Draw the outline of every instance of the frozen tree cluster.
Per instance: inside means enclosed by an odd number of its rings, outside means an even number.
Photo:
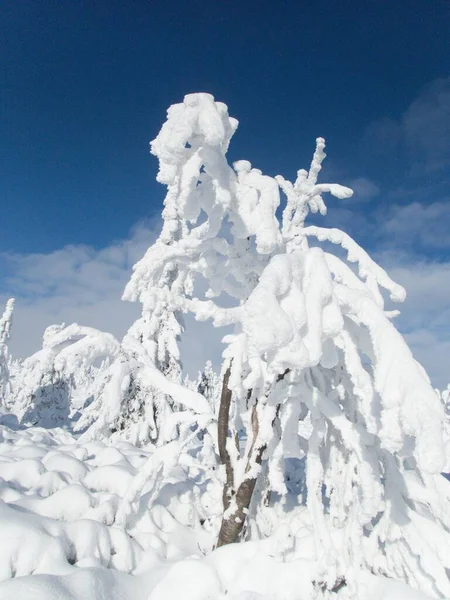
[[[133,583],[109,579],[112,588],[124,586],[123,598],[143,597],[154,600],[176,597],[281,600],[324,598],[450,598],[450,483],[441,473],[448,470],[448,390],[438,394],[391,320],[397,313],[387,304],[403,302],[406,294],[351,236],[340,230],[308,224],[308,213],[326,214],[328,198],[349,199],[353,190],[335,183],[320,183],[326,141],[318,137],[310,168],[298,170],[295,180],[264,174],[244,159],[229,165],[226,152],[239,123],[210,94],[188,94],[182,103],[171,106],[150,151],[159,161],[157,180],[167,187],[161,234],[134,268],[122,299],[142,305],[142,314],[121,340],[93,328],[76,325],[52,326],[45,331],[42,350],[14,364],[7,351],[13,304],[10,300],[0,323],[0,398],[3,411],[16,416],[15,434],[2,416],[4,439],[31,440],[41,449],[33,455],[35,475],[24,496],[39,488],[41,500],[28,500],[7,487],[0,509],[10,511],[19,506],[50,519],[51,497],[76,484],[84,490],[83,507],[55,517],[62,542],[57,559],[81,566],[106,567],[134,576]],[[225,329],[223,363],[215,370],[209,361],[195,382],[184,376],[178,343],[186,330],[184,314]],[[165,559],[178,562],[158,584],[143,583],[142,574]],[[85,528],[98,552],[75,541],[69,523],[83,518],[97,523]],[[257,564],[263,565],[279,584],[272,592],[255,587]],[[173,587],[177,575],[182,579],[192,572],[193,590]],[[53,451],[66,458],[54,459],[60,479],[48,475]],[[32,562],[20,574],[52,573]],[[0,478],[25,477],[0,464]],[[11,455],[10,463],[17,466],[27,456]],[[235,576],[244,561],[247,580]]]

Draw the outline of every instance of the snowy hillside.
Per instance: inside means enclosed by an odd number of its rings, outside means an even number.
[[[423,367],[416,360],[392,321],[398,313],[390,304],[403,302],[406,293],[346,232],[306,224],[309,213],[326,214],[326,195],[335,202],[352,196],[352,189],[318,180],[326,156],[324,139],[318,138],[309,170],[299,169],[296,180],[267,176],[243,159],[230,166],[225,155],[239,122],[228,115],[228,108],[208,94],[191,94],[168,110],[167,120],[150,148],[159,161],[158,181],[167,186],[161,235],[135,266],[123,298],[142,305],[142,313],[121,341],[102,331],[76,324],[51,326],[44,331],[42,350],[21,361],[9,354],[8,343],[13,331],[13,299],[7,303],[0,325],[0,600],[214,600],[308,600],[319,599],[376,600],[450,598],[450,482],[441,474],[449,468],[448,392],[435,392]],[[195,382],[184,375],[178,344],[188,334],[184,314],[226,330],[222,369],[216,374],[209,361]]]

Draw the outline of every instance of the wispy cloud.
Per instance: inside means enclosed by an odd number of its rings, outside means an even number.
[[[362,202],[366,202],[371,200],[380,194],[380,189],[378,185],[373,181],[365,177],[359,177],[349,181],[348,184],[350,188],[354,190],[354,195],[350,199]]]
[[[386,117],[381,118],[369,124],[365,131],[364,140],[364,148],[370,148],[371,154],[393,159],[401,158],[404,164],[409,164],[410,174],[415,175],[429,174],[440,170],[450,165],[450,77],[435,80],[421,90],[417,96],[398,118]]]
[[[99,250],[86,246],[78,245],[68,246],[47,254],[4,254],[0,257],[3,267],[12,275],[3,279],[1,295],[2,299],[14,295],[17,299],[11,348],[18,355],[28,355],[40,347],[43,331],[49,324],[77,322],[110,331],[120,337],[139,313],[139,306],[121,301],[121,294],[131,272],[132,266],[142,255],[155,238],[158,224],[151,222],[138,224],[127,239],[119,241]]]
[[[450,249],[450,234],[449,230],[450,220],[450,197],[447,201],[443,200],[427,205],[416,202],[406,205],[393,205],[388,213],[384,222],[383,233],[386,237],[395,237],[396,243],[412,245],[418,243],[426,247],[433,248]]]
[[[433,171],[450,165],[450,77],[436,80],[426,87],[412,103],[401,118],[401,126],[404,137],[412,158],[413,164],[420,168],[424,167],[428,171]]]

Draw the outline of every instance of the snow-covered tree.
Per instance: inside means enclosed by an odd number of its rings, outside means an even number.
[[[146,367],[158,369],[170,382],[181,384],[181,365],[178,341],[183,329],[181,316],[168,308],[165,302],[161,302],[154,306],[149,302],[144,301],[142,315],[129,330],[122,343],[123,350],[128,357],[130,367],[130,381],[127,395],[115,427],[117,432],[138,444],[152,443],[156,445],[162,445],[167,441],[163,433],[164,425],[168,418],[178,407],[171,396],[154,387],[146,376]]]
[[[445,473],[450,473],[450,384],[448,384],[446,388],[442,391],[436,390],[441,401],[444,409],[445,414],[444,429],[444,434],[445,450],[446,462],[444,468]]]
[[[214,414],[217,415],[219,407],[221,384],[221,380],[214,370],[211,361],[207,361],[203,370],[199,373],[196,386],[197,392],[203,395],[208,401]]]
[[[438,391],[439,396],[443,404],[446,415],[450,415],[450,384],[448,384],[446,389],[442,390],[443,391]]]
[[[176,339],[182,329],[174,314],[167,311],[153,313],[148,321],[144,316],[134,323],[123,339],[115,356],[111,357],[109,364],[103,371],[100,390],[98,389],[93,402],[82,413],[74,429],[84,432],[82,440],[108,438],[112,440],[120,438],[141,446],[149,443],[159,446],[172,439],[174,433],[164,426],[177,406],[171,395],[164,392],[158,382],[166,380],[180,386],[181,370]],[[155,372],[161,375],[162,379],[151,377]]]
[[[165,444],[166,440],[163,434],[164,424],[171,413],[179,408],[171,397],[151,385],[146,377],[146,367],[150,366],[157,369],[171,382],[180,384],[182,370],[178,342],[184,327],[181,311],[173,309],[169,300],[172,288],[177,284],[177,265],[166,264],[165,269],[157,283],[158,293],[148,290],[141,294],[139,299],[142,304],[142,315],[132,326],[124,339],[123,347],[135,364],[134,373],[131,377],[130,396],[119,418],[118,429],[124,431],[138,428],[140,432],[136,439],[141,443],[149,441],[157,445]],[[173,212],[172,198],[177,191],[169,188],[164,211],[165,224],[157,243],[167,249],[180,238],[182,231],[182,223]],[[134,301],[138,298],[129,294],[127,287],[122,299]],[[134,268],[139,279],[139,262]],[[144,279],[143,286],[147,285]]]
[[[36,424],[47,427],[53,427],[67,424],[72,407],[74,396],[78,396],[78,403],[82,406],[89,397],[97,394],[102,384],[101,370],[91,368],[97,363],[101,364],[104,359],[113,357],[118,354],[120,346],[114,336],[95,329],[74,324],[67,326],[63,325],[51,325],[44,332],[42,349],[23,361],[14,382],[14,412],[22,424]]]
[[[10,298],[7,302],[2,316],[0,320],[0,408],[6,405],[8,396],[10,393],[10,381],[9,364],[10,358],[8,350],[8,343],[11,333],[12,318],[14,307],[15,298]]]
[[[167,298],[176,279],[176,268],[168,264],[163,275],[158,281],[158,295],[153,294],[151,290],[140,297],[142,304],[142,315],[130,328],[122,341],[119,355],[111,364],[103,389],[89,409],[83,413],[77,428],[88,429],[83,439],[98,437],[122,438],[138,445],[152,444],[158,446],[163,445],[172,439],[174,433],[164,426],[174,412],[180,409],[170,394],[161,390],[149,373],[159,372],[167,381],[178,385],[181,384],[181,366],[178,342],[183,329],[182,313],[171,308]],[[159,243],[167,247],[180,236],[177,219],[172,219],[171,226],[164,229],[159,239]],[[134,300],[125,292],[123,300]]]
[[[235,325],[234,334],[227,336],[218,435],[224,482],[224,512],[218,545],[238,540],[251,511],[251,498],[264,466],[268,489],[285,497],[284,457],[306,457],[307,504],[315,529],[318,593],[326,595],[345,581],[351,594],[357,569],[364,568],[403,580],[435,597],[450,596],[448,547],[450,543],[449,484],[439,473],[443,465],[442,407],[430,381],[389,319],[394,313],[384,310],[384,289],[396,303],[406,295],[351,237],[339,230],[304,225],[309,211],[325,214],[324,192],[343,199],[353,193],[342,185],[317,183],[325,155],[323,138],[318,138],[310,170],[299,170],[295,182],[266,176],[243,160],[229,167],[225,155],[238,122],[228,116],[227,107],[207,94],[192,94],[169,109],[167,120],[151,147],[159,162],[158,180],[168,186],[162,235],[136,266],[124,297],[156,307],[164,304],[170,312],[192,312],[198,320],[211,319],[215,326]],[[346,249],[348,262],[355,264],[356,271],[334,254],[319,247],[323,241]],[[303,438],[301,423],[307,417],[313,429]],[[208,282],[206,295],[199,295],[198,279]],[[287,199],[279,219],[280,188]],[[236,434],[244,427],[243,448]],[[165,283],[170,272],[170,286]]]

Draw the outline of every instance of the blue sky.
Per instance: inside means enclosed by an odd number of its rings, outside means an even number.
[[[241,123],[230,150],[230,160],[245,158],[269,174],[293,177],[297,169],[308,165],[316,136],[326,137],[329,157],[322,177],[355,187],[355,199],[345,203],[330,202],[326,223],[346,229],[408,287],[409,297],[399,324],[435,381],[443,385],[446,374],[445,351],[450,357],[450,191],[450,4],[446,1],[385,2],[381,0],[304,2],[291,0],[175,0],[68,2],[23,0],[2,5],[0,23],[0,201],[3,227],[0,238],[0,301],[11,293],[19,297],[14,340],[18,352],[26,353],[38,345],[43,328],[54,320],[76,320],[122,331],[134,315],[135,307],[121,307],[119,296],[131,266],[153,237],[165,190],[155,182],[156,160],[148,154],[148,142],[158,133],[168,106],[192,91],[207,91],[226,104]]]

